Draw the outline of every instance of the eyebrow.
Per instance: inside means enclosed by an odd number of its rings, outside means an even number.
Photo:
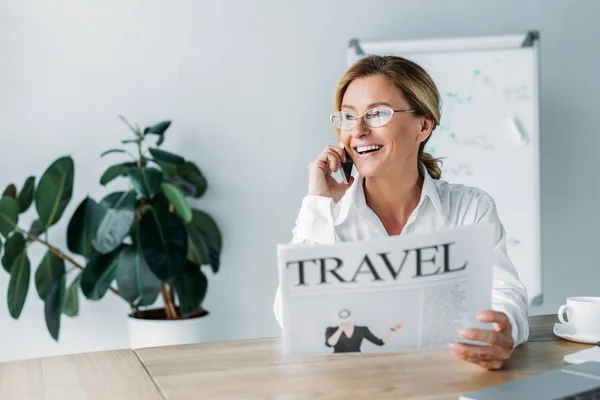
[[[375,107],[383,105],[386,106],[393,107],[390,103],[384,102],[376,102],[368,105],[367,106],[368,109]],[[343,104],[341,107],[342,109],[345,108],[356,110],[354,106]]]

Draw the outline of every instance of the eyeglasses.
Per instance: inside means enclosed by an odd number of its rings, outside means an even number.
[[[348,130],[354,127],[359,119],[363,118],[366,124],[370,127],[375,128],[383,126],[391,120],[395,112],[411,113],[416,111],[414,110],[396,110],[385,107],[378,107],[367,111],[363,114],[359,116],[346,112],[341,111],[331,114],[330,119],[336,128],[343,130]]]

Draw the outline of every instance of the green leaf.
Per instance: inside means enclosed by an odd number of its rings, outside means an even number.
[[[32,222],[28,232],[37,237],[39,237],[44,231],[45,233],[45,229],[39,219],[37,219]],[[25,238],[26,243],[29,243],[34,241],[28,234]]]
[[[104,157],[106,155],[116,153],[126,153],[126,150],[122,149],[110,149],[108,150],[107,150],[102,153],[101,153],[100,157]]]
[[[5,189],[2,195],[2,197],[9,197],[17,199],[16,198],[17,194],[17,190],[15,185],[11,183]]]
[[[208,236],[216,249],[220,252],[222,248],[222,236],[220,230],[215,221],[210,215],[203,211],[194,209],[192,211],[193,218],[192,219],[192,224],[197,227]]]
[[[47,168],[40,180],[35,195],[35,203],[39,218],[46,229],[56,223],[61,217],[72,196],[74,176],[74,164],[71,157],[66,156],[58,159]]]
[[[190,224],[189,223],[186,227],[188,235],[188,249],[187,260],[188,260],[198,265],[203,266],[209,264],[209,249],[207,239],[200,230],[196,227]]]
[[[16,259],[21,253],[25,251],[26,245],[25,238],[21,233],[15,232],[9,237],[4,246],[4,253],[2,257],[2,264],[4,268],[7,272],[11,273],[11,268]]]
[[[121,140],[121,143],[125,144],[136,143],[139,141],[136,139],[127,139],[125,140]]]
[[[29,232],[35,236],[38,236],[45,232],[45,229],[42,223],[39,219],[37,219],[33,221],[29,230]]]
[[[167,121],[163,121],[145,129],[144,131],[144,135],[148,134],[152,134],[163,135],[165,132],[169,127],[172,121],[168,120]]]
[[[41,300],[44,300],[48,294],[48,292],[54,283],[65,274],[65,267],[64,260],[49,250],[48,250],[37,269],[35,275],[35,281],[37,292]]]
[[[35,188],[35,176],[29,176],[26,180],[22,189],[18,196],[19,213],[23,213],[28,210],[31,205],[33,201],[34,192]]]
[[[172,279],[180,273],[185,265],[188,248],[187,232],[181,218],[169,211],[169,204],[164,195],[159,194],[154,204],[143,215],[140,221],[139,234],[139,238],[143,254],[149,267],[156,276],[163,281]]]
[[[130,231],[135,218],[136,196],[135,191],[128,191],[126,192],[115,192],[108,195],[102,199],[100,203],[96,206],[92,221],[91,231],[94,236],[93,243],[95,250],[102,254],[106,254],[116,249],[123,241]]]
[[[93,229],[93,218],[96,210],[97,204],[92,198],[86,197],[79,205],[73,215],[67,227],[67,244],[69,251],[83,256],[87,258],[94,249],[93,244],[93,238],[96,232]]]
[[[199,198],[206,192],[207,186],[207,182],[205,178],[199,169],[194,163],[190,162],[185,162],[184,164],[177,166],[179,176],[189,183],[193,184],[196,190],[193,197]]]
[[[81,274],[79,274],[73,281],[66,292],[63,304],[63,313],[70,317],[74,317],[78,315],[79,306],[78,291],[81,278]]]
[[[52,285],[49,289],[45,301],[45,305],[44,309],[45,313],[45,319],[47,328],[54,340],[58,341],[60,330],[60,325],[65,293],[66,278],[64,272]]]
[[[135,189],[140,195],[151,199],[158,193],[162,179],[162,172],[156,168],[146,167],[141,168],[132,168],[129,172],[129,176],[132,184]]]
[[[179,155],[166,151],[154,148],[148,148],[149,151],[155,160],[163,162],[170,163],[176,165],[181,165],[185,163],[185,159]]]
[[[22,251],[16,258],[13,263],[11,269],[11,273],[7,296],[8,307],[10,314],[14,319],[18,319],[22,311],[28,292],[30,277],[30,263],[26,251]]]
[[[198,265],[196,265],[188,261],[182,273],[176,278],[173,281],[179,301],[180,308],[184,317],[186,317],[197,309],[202,303],[205,297],[207,291],[208,281],[206,277]]]
[[[139,219],[134,217],[134,221],[130,230],[129,234],[133,243],[135,244],[135,243],[139,242]]]
[[[200,265],[210,264],[213,273],[218,273],[220,266],[220,255],[222,248],[222,242],[221,233],[213,218],[205,212],[198,210],[192,210],[193,219],[191,223],[187,225],[189,243],[188,260],[192,261]]]
[[[80,284],[82,292],[87,299],[94,300],[100,300],[109,288],[116,275],[117,269],[119,262],[119,253],[122,247],[118,247],[117,249],[107,254],[103,254],[98,252],[93,252],[88,263],[81,274],[81,282]]]
[[[182,192],[174,186],[168,183],[163,182],[161,185],[162,192],[163,192],[167,199],[173,206],[176,212],[178,213],[185,223],[189,223],[192,219],[192,212],[190,207]]]
[[[138,167],[135,162],[126,162],[124,163],[118,164],[110,166],[103,174],[100,180],[100,184],[104,186],[116,178],[120,176],[126,176],[132,168]]]
[[[161,282],[152,272],[149,268],[143,256],[141,247],[139,243],[136,245],[126,245],[121,252],[117,274],[117,286],[121,295],[126,301],[139,307],[152,305],[156,300],[160,292],[161,286]]]
[[[17,202],[14,198],[10,197],[2,197],[0,200],[0,233],[6,238],[15,228],[17,224],[19,215],[19,207]]]
[[[171,163],[159,161],[157,160],[151,160],[154,162],[159,165],[165,175],[170,176],[175,176],[178,174],[177,167],[176,165]]]
[[[196,193],[196,187],[191,183],[185,180],[179,176],[171,176],[165,175],[162,181],[168,183],[175,187],[186,197],[194,197]]]
[[[160,145],[164,142],[164,135],[165,131],[170,127],[171,121],[164,121],[149,127],[144,130],[144,135],[150,134],[154,134],[159,136],[158,140],[156,144],[159,146]]]

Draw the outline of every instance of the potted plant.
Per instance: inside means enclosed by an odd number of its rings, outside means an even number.
[[[204,211],[190,208],[187,198],[200,199],[207,190],[207,182],[197,166],[179,155],[160,149],[171,121],[165,121],[141,130],[139,126],[133,127],[123,118],[133,133],[133,138],[122,140],[122,144],[135,146],[136,156],[124,148],[111,149],[102,153],[101,157],[113,154],[129,156],[129,160],[110,166],[99,179],[104,187],[119,178],[129,180],[128,190],[113,191],[97,201],[88,196],[81,201],[69,220],[66,232],[66,242],[70,255],[50,243],[47,238],[48,231],[60,220],[72,197],[74,177],[74,162],[70,156],[59,157],[47,168],[37,184],[35,176],[29,176],[19,192],[14,184],[8,185],[0,199],[0,233],[5,240],[2,264],[10,276],[7,298],[9,312],[14,319],[19,318],[29,291],[31,268],[28,250],[34,244],[44,245],[48,250],[34,273],[36,291],[45,304],[45,318],[48,331],[56,341],[59,337],[61,315],[73,317],[78,314],[79,290],[88,300],[100,300],[109,290],[130,304],[129,324],[131,348],[197,342],[202,340],[202,323],[208,312],[201,306],[209,284],[203,269],[210,268],[214,274],[219,271],[222,242],[220,230],[212,217]],[[19,226],[19,220],[33,203],[37,216],[28,230]],[[146,145],[148,138],[157,138],[155,145]],[[160,296],[163,302],[160,307],[152,307]]]

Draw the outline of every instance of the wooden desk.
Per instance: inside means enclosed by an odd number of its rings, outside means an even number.
[[[416,353],[365,355],[350,354],[308,358],[297,360],[283,358],[280,353],[279,339],[265,339],[212,343],[166,348],[141,349],[136,352],[164,394],[169,399],[215,399],[219,398],[234,399],[277,398],[295,399],[334,398],[396,398],[455,399],[461,393],[497,384],[560,367],[564,355],[589,346],[565,341],[554,336],[552,328],[557,316],[530,317],[530,341],[516,349],[508,367],[501,371],[487,371],[458,359],[449,351],[435,351]]]
[[[160,400],[164,399],[132,349],[68,355],[10,362],[0,364],[0,400],[56,400],[87,399],[139,399]]]
[[[366,355],[351,354],[304,358],[286,358],[281,355],[279,339],[270,338],[154,348],[93,353],[20,361],[0,364],[0,399],[179,399],[275,399],[384,398],[455,399],[461,393],[497,384],[560,367],[564,355],[591,346],[565,341],[555,337],[551,329],[557,317],[551,316],[530,317],[530,340],[516,349],[507,368],[501,371],[487,371],[455,358],[449,350],[414,353]]]

